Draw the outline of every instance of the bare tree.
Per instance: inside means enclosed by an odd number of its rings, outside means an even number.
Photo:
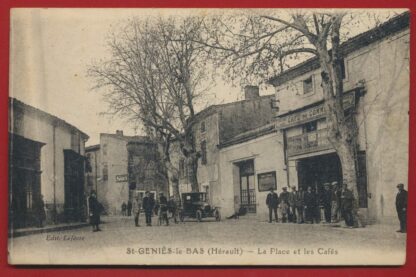
[[[342,39],[347,38],[352,29],[359,23],[354,16],[341,12],[334,13],[316,12],[300,12],[276,15],[272,12],[262,10],[248,14],[244,13],[232,16],[228,15],[218,16],[205,21],[207,32],[205,39],[201,44],[216,50],[214,57],[220,65],[224,65],[228,78],[234,79],[241,77],[242,82],[253,82],[253,80],[263,80],[276,75],[293,65],[308,58],[315,57],[319,60],[321,80],[326,116],[328,139],[338,154],[342,168],[343,178],[355,195],[355,212],[358,211],[357,170],[356,158],[358,129],[353,112],[346,113],[344,108],[343,101],[344,94],[342,72],[343,54],[340,47]],[[355,222],[359,225],[357,213],[355,213]]]
[[[138,19],[129,20],[125,27],[115,33],[111,33],[108,45],[111,52],[110,58],[91,65],[88,70],[88,74],[95,79],[96,84],[95,88],[104,93],[104,98],[109,104],[111,114],[129,118],[134,121],[142,123],[147,134],[159,144],[158,148],[161,153],[172,182],[175,197],[179,197],[178,180],[178,170],[171,162],[169,153],[172,141],[179,143],[188,168],[188,176],[193,191],[199,191],[197,176],[198,160],[200,155],[196,148],[192,130],[192,125],[195,114],[195,106],[206,90],[203,86],[204,82],[209,76],[205,70],[206,56],[205,48],[195,42],[200,40],[201,20],[193,17],[182,18],[176,17],[140,20]]]

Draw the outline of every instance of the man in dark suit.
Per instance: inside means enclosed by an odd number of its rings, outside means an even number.
[[[100,219],[100,214],[102,211],[102,207],[101,203],[97,200],[97,196],[95,191],[91,191],[91,194],[88,200],[89,206],[90,224],[91,224],[93,228],[93,232],[101,231],[100,227],[99,229]]]
[[[404,189],[404,185],[401,183],[397,185],[398,191],[396,198],[396,208],[398,216],[398,218],[400,222],[400,228],[401,229],[396,232],[406,233],[407,221],[406,222],[407,212],[407,202],[408,194],[406,190]]]
[[[278,222],[277,208],[278,206],[278,196],[274,191],[273,189],[270,189],[270,191],[266,199],[266,205],[268,206],[269,210],[269,223],[273,222],[272,221],[272,213],[274,212],[275,217],[275,221]]]
[[[325,183],[324,186],[324,190],[322,193],[322,197],[321,199],[322,203],[321,203],[324,209],[324,215],[326,223],[331,223],[331,204],[332,192],[330,188],[330,184],[329,183]]]
[[[304,223],[304,192],[302,186],[299,186],[299,188],[297,192],[296,193],[295,203],[296,207],[296,213],[297,223],[301,224]]]
[[[155,204],[155,200],[150,196],[150,192],[148,191],[146,191],[145,196],[143,199],[142,203],[143,209],[145,212],[146,224],[147,226],[151,226],[151,219],[153,211]]]
[[[304,194],[304,202],[305,218],[305,222],[311,224],[313,224],[315,210],[316,208],[316,194],[313,192],[311,187],[309,185],[307,189],[307,190]]]
[[[169,225],[168,214],[167,216],[168,206],[168,201],[166,197],[164,196],[163,192],[160,192],[159,195],[159,203],[160,209],[159,220],[162,220],[158,223],[162,224],[163,219],[167,225]]]
[[[353,208],[354,196],[352,191],[347,188],[347,186],[346,182],[344,182],[342,187],[340,199],[341,199],[341,209],[342,215],[345,221],[346,226],[350,228],[354,228]]]
[[[283,187],[282,190],[283,190],[279,197],[280,207],[282,214],[282,222],[285,223],[287,222],[289,214],[289,192],[288,192],[286,187]]]

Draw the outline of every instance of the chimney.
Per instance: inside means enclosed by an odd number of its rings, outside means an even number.
[[[121,136],[123,136],[123,130],[116,130],[116,135]]]
[[[251,100],[255,99],[259,97],[259,88],[258,86],[248,85],[244,87],[245,99],[246,100]]]

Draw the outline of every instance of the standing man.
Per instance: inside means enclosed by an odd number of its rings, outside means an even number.
[[[340,197],[341,201],[341,209],[342,215],[345,221],[346,226],[350,228],[354,228],[353,208],[354,196],[352,191],[347,188],[347,184],[344,180],[343,184]]]
[[[339,222],[340,200],[340,192],[341,192],[338,185],[338,182],[332,182],[331,202],[331,219],[332,223],[337,223]]]
[[[296,188],[294,185],[291,189],[291,191],[289,194],[288,202],[289,206],[289,222],[297,223],[296,222]]]
[[[93,190],[88,200],[89,206],[90,224],[92,225],[93,231],[94,232],[101,231],[100,227],[99,229],[100,219],[100,214],[102,210],[102,207],[97,198],[95,191]]]
[[[407,221],[407,204],[408,194],[406,190],[404,189],[404,185],[401,183],[397,185],[398,192],[396,196],[396,211],[397,209],[398,218],[400,222],[400,229],[396,232],[406,233]]]
[[[133,200],[132,207],[134,218],[135,226],[137,227],[141,226],[139,224],[139,219],[141,206],[141,202],[139,198],[139,195],[137,195]]]
[[[324,210],[325,223],[331,223],[331,208],[332,192],[330,188],[330,184],[329,183],[325,183],[324,186],[324,190],[322,194],[322,203]]]
[[[289,209],[289,203],[288,205],[289,199],[289,192],[288,192],[286,187],[281,188],[283,189],[282,193],[281,193],[279,198],[280,200],[280,206],[282,213],[282,222],[285,223],[286,223],[288,219]]]
[[[151,220],[153,211],[155,204],[155,203],[154,199],[150,196],[150,192],[148,191],[145,192],[145,198],[144,196],[142,205],[145,212],[146,221],[146,225],[149,226],[151,226]]]
[[[132,209],[132,203],[129,199],[128,201],[127,206],[127,214],[130,218],[131,215]]]
[[[295,203],[296,209],[296,213],[297,223],[300,224],[304,223],[304,192],[301,186],[299,186],[299,190],[296,192]]]
[[[174,196],[171,196],[168,202],[168,210],[171,214],[171,216],[174,220],[175,224],[179,223],[178,222],[177,217],[177,204],[175,200]]]
[[[166,197],[164,196],[163,192],[160,192],[159,195],[159,205],[160,209],[159,212],[160,224],[164,223],[161,221],[165,220],[167,226],[168,224],[169,226],[168,214],[167,216],[168,208],[168,201]]]
[[[125,202],[123,200],[122,206],[121,204],[121,208],[122,216],[126,216],[126,212],[127,206]]]
[[[312,191],[312,187],[310,186],[308,186],[307,190],[304,195],[304,200],[305,218],[305,222],[308,223],[313,224],[316,207],[316,196],[314,192]]]
[[[269,211],[269,223],[273,222],[272,221],[272,213],[274,212],[275,217],[275,221],[278,222],[277,208],[278,206],[278,195],[274,192],[273,188],[271,188],[269,194],[267,195],[266,202],[267,207],[268,205]]]

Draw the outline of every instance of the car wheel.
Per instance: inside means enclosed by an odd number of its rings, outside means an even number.
[[[197,210],[196,213],[196,218],[198,222],[201,222],[202,220],[202,212],[199,210]]]
[[[221,221],[221,216],[219,211],[217,209],[215,212],[215,220],[217,221]]]

